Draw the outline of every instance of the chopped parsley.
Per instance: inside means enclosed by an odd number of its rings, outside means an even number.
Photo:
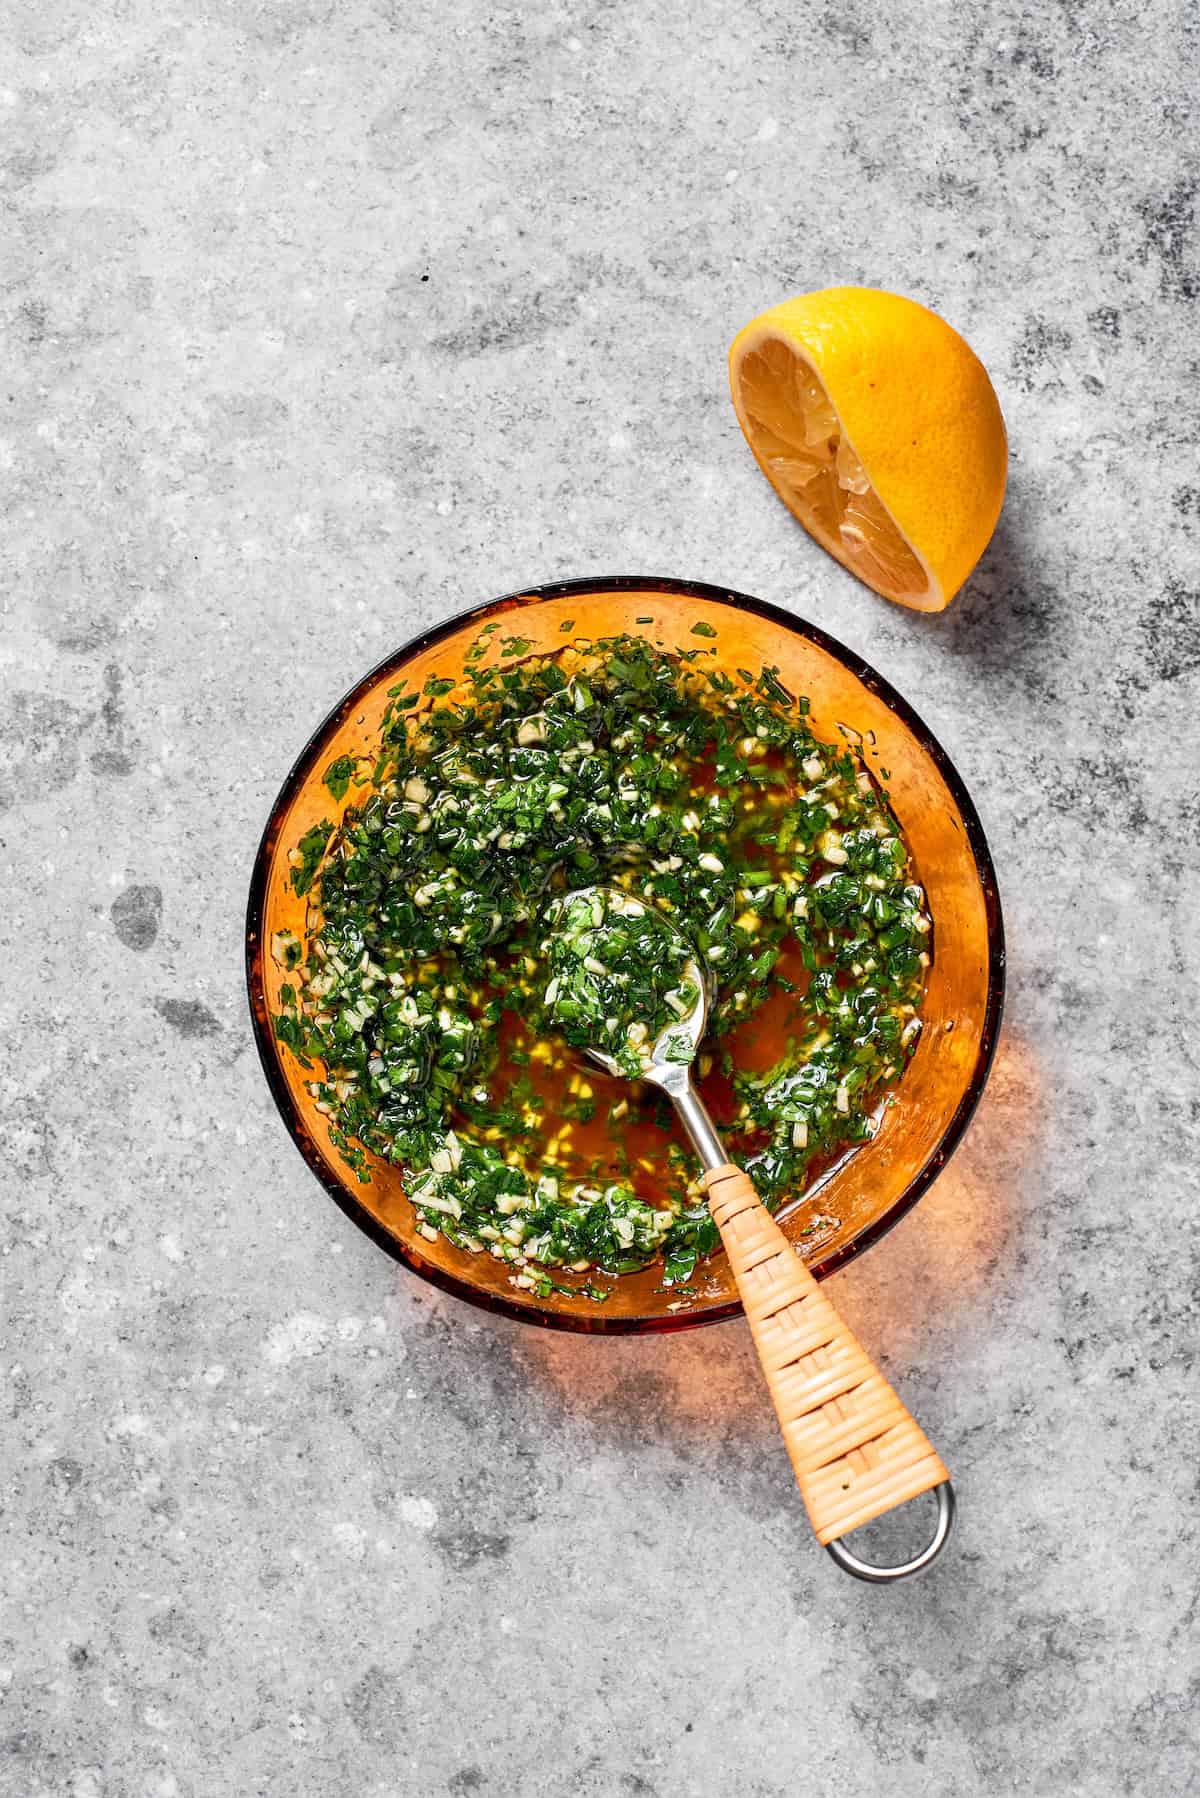
[[[327,821],[322,821],[307,832],[289,858],[292,869],[291,879],[294,891],[302,896],[309,891],[329,840],[333,833],[333,825]]]
[[[343,755],[329,764],[323,777],[325,785],[335,800],[340,800],[345,796],[356,767],[356,759],[349,755]]]

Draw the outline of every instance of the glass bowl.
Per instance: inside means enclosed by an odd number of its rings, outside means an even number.
[[[928,896],[934,923],[934,948],[918,1046],[873,1139],[854,1150],[800,1201],[780,1211],[780,1224],[821,1279],[874,1243],[916,1203],[957,1145],[983,1090],[997,1039],[1004,983],[1003,927],[994,871],[978,816],[949,758],[907,703],[871,668],[816,627],[755,598],[700,583],[658,578],[615,577],[555,583],[494,600],[427,631],[365,676],[338,704],[304,747],[273,806],[254,865],[246,927],[248,989],[259,1053],[274,1098],[297,1147],[339,1206],[382,1247],[422,1277],[468,1301],[530,1323],[591,1333],[669,1330],[722,1321],[742,1309],[722,1252],[697,1268],[691,1297],[662,1286],[661,1266],[599,1282],[612,1290],[602,1305],[583,1295],[539,1297],[510,1284],[511,1269],[486,1253],[476,1255],[418,1236],[399,1169],[373,1161],[370,1184],[360,1185],[329,1141],[329,1127],[305,1088],[305,1072],[275,1037],[271,1023],[285,974],[264,947],[281,928],[304,935],[306,902],[290,890],[288,853],[315,822],[341,814],[321,778],[331,759],[364,752],[376,740],[389,689],[403,673],[411,691],[432,675],[458,679],[483,626],[501,618],[535,651],[558,649],[575,637],[597,638],[626,632],[694,647],[693,624],[711,625],[720,667],[775,665],[785,686],[809,697],[815,734],[836,741],[840,730],[860,735],[871,766],[881,770]]]

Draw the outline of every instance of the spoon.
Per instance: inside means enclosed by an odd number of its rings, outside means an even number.
[[[703,1167],[702,1184],[733,1273],[801,1493],[816,1536],[844,1572],[878,1584],[903,1579],[930,1565],[944,1547],[954,1519],[955,1501],[947,1470],[924,1434],[852,1334],[754,1190],[748,1174],[730,1163],[692,1077],[691,1064],[705,1031],[708,1008],[707,982],[693,955],[684,971],[699,993],[691,1013],[672,1020],[646,1052],[641,1076],[668,1095]],[[901,1565],[879,1566],[860,1559],[844,1542],[843,1536],[930,1489],[937,1494],[938,1512],[934,1535],[924,1550]],[[596,898],[620,911],[629,897],[613,888],[580,888],[568,898]],[[591,1045],[585,1052],[612,1075],[624,1075],[615,1058]],[[687,940],[667,918],[655,917],[686,954]],[[691,1047],[691,1059],[681,1060],[681,1034]]]

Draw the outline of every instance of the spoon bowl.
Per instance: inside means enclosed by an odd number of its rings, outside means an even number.
[[[712,981],[693,954],[684,964],[684,971],[696,988],[698,996],[690,1012],[666,1025],[651,1045],[639,1077],[661,1089],[672,1101],[705,1169],[721,1166],[727,1159],[710,1117],[692,1079],[692,1064],[707,1026]],[[599,899],[607,905],[627,898],[619,889],[593,886],[574,890],[566,898]],[[614,1057],[592,1044],[584,1053],[613,1077],[629,1078]],[[683,934],[671,920],[656,913],[659,928],[682,948],[689,947]],[[676,1048],[681,1034],[690,1041],[692,1056],[681,1061]]]

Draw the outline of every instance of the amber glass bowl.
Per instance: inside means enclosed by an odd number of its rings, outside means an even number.
[[[921,1196],[956,1146],[981,1094],[997,1038],[1004,982],[1003,929],[993,866],[976,812],[948,757],[912,709],[873,670],[819,629],[755,598],[698,583],[656,578],[619,577],[556,583],[492,601],[430,629],[365,676],[338,704],[305,746],[274,804],[255,862],[247,914],[247,981],[258,1047],[272,1093],[298,1148],[339,1206],[381,1246],[421,1276],[469,1301],[529,1322],[592,1333],[675,1329],[724,1320],[741,1309],[723,1252],[698,1268],[691,1297],[663,1287],[660,1267],[601,1281],[612,1290],[602,1305],[583,1295],[539,1297],[511,1285],[511,1269],[494,1258],[419,1237],[399,1169],[374,1162],[369,1184],[360,1184],[330,1143],[328,1125],[305,1088],[306,1072],[275,1038],[271,1022],[285,976],[267,948],[276,930],[305,931],[306,903],[290,889],[288,853],[314,823],[340,814],[321,776],[340,755],[365,753],[376,743],[389,688],[404,674],[411,692],[433,675],[457,679],[483,626],[500,619],[535,652],[625,632],[692,648],[706,639],[690,634],[696,622],[713,627],[719,667],[776,667],[785,686],[810,698],[813,730],[832,741],[843,731],[859,734],[872,767],[881,770],[925,887],[934,921],[934,947],[918,1047],[876,1135],[831,1172],[817,1190],[779,1214],[783,1229],[800,1245],[819,1279],[880,1238]]]

